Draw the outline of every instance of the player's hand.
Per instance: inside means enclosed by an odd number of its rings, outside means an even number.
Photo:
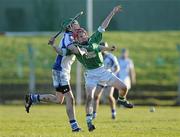
[[[113,51],[117,50],[115,49],[117,48],[113,45],[110,50]]]
[[[49,45],[53,46],[55,41],[55,38],[53,37],[52,36],[48,43],[48,45]]]
[[[118,12],[122,11],[122,7],[123,6],[119,5],[115,7],[114,6],[113,12],[112,10],[113,14],[119,13]]]

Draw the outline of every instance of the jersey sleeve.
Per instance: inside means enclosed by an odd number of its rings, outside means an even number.
[[[130,60],[129,64],[129,68],[132,69],[134,69],[134,64],[132,60]]]
[[[73,43],[75,42],[73,41],[75,41],[73,36],[72,33],[64,33],[64,35],[59,44],[59,47],[62,48],[66,48]]]
[[[62,46],[60,47],[65,48],[66,48],[73,43],[74,43],[74,38],[72,34],[73,33],[65,33],[63,39],[61,41]]]
[[[74,42],[74,38],[72,34],[73,33],[69,33],[65,36],[64,41],[64,43],[66,47],[67,47],[73,43]]]
[[[102,39],[102,34],[105,30],[100,26],[96,32],[90,37],[89,42],[90,44],[94,43],[99,44]]]

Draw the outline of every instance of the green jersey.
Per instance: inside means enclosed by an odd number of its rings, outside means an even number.
[[[96,31],[89,39],[86,45],[75,45],[81,48],[85,48],[87,50],[88,54],[86,55],[75,54],[78,60],[85,68],[86,69],[95,69],[101,67],[103,64],[103,57],[98,44],[99,44],[99,43],[102,39],[102,33],[98,31]]]

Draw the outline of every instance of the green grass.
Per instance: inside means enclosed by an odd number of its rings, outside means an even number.
[[[134,61],[136,69],[137,75],[137,84],[146,84],[169,85],[176,85],[178,80],[177,73],[178,75],[178,65],[179,55],[175,45],[180,44],[180,31],[162,31],[158,32],[105,32],[103,39],[109,43],[117,45],[117,51],[114,53],[119,57],[120,49],[124,47],[128,48],[130,51],[130,55]],[[0,36],[0,83],[27,83],[29,74],[28,53],[27,44],[30,43],[32,44],[35,51],[36,83],[51,83],[51,67],[54,61],[56,55],[54,51],[47,44],[49,37],[45,36],[23,37],[8,37]],[[74,64],[72,70],[72,85],[75,81],[76,64]],[[20,60],[19,62],[23,67],[22,69],[23,75],[18,75],[18,60]]]
[[[117,118],[115,121],[111,120],[110,115],[110,111],[108,106],[100,106],[97,119],[95,120],[95,124],[97,129],[92,133],[88,133],[85,121],[85,117],[84,106],[76,107],[77,119],[80,125],[83,129],[83,132],[77,133],[72,133],[70,129],[64,106],[53,105],[45,106],[46,105],[38,106],[33,106],[31,110],[30,114],[26,114],[24,110],[23,106],[9,106],[5,105],[0,107],[0,136],[3,137],[180,137],[180,116],[179,118],[180,111],[180,107],[156,107],[156,113],[149,112],[149,107],[136,107],[130,110],[126,109],[118,108],[117,111]]]

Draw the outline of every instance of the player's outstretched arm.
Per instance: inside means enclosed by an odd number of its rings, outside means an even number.
[[[113,9],[102,23],[101,26],[103,29],[106,29],[108,26],[113,16],[117,13],[121,11],[122,11],[122,7],[119,5],[113,8]]]
[[[55,50],[57,54],[62,55],[64,54],[62,50],[57,46],[55,44],[55,38],[53,37],[49,40],[48,45],[49,45]]]
[[[68,49],[74,54],[78,54],[79,52],[77,47],[72,44],[68,46]]]
[[[68,49],[74,54],[79,54],[83,56],[85,54],[87,54],[87,50],[83,48],[78,48],[80,47],[73,45],[75,44],[72,44],[68,46]]]

